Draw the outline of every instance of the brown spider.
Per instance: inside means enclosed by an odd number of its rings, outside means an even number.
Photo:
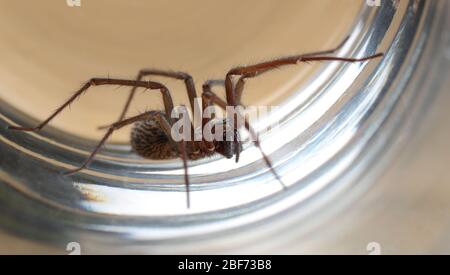
[[[228,158],[236,157],[238,163],[242,146],[235,123],[234,129],[226,130],[223,136],[231,134],[234,138],[230,140],[218,141],[194,140],[175,142],[171,136],[171,126],[175,123],[170,116],[174,107],[169,90],[161,83],[141,80],[146,76],[160,76],[177,79],[184,81],[192,110],[194,110],[195,99],[197,94],[193,79],[188,73],[148,69],[139,72],[136,80],[101,78],[92,78],[85,84],[49,117],[36,127],[26,127],[8,126],[10,130],[29,131],[39,131],[68,106],[92,86],[109,85],[130,86],[132,89],[124,108],[117,122],[109,126],[104,136],[88,158],[79,168],[66,172],[67,175],[76,173],[86,168],[113,132],[127,125],[135,123],[131,135],[131,144],[136,153],[145,158],[158,160],[175,158],[179,156],[183,162],[185,173],[185,180],[187,199],[187,207],[190,207],[188,166],[187,161],[206,157],[218,153]],[[361,62],[383,56],[383,52],[363,58],[350,58],[329,56],[345,44],[347,37],[339,46],[331,50],[317,52],[280,58],[248,66],[236,67],[228,71],[224,80],[210,80],[203,83],[202,104],[203,110],[214,104],[224,109],[228,106],[241,106],[241,97],[246,79],[255,77],[279,67],[286,65],[294,65],[302,62],[325,61]],[[138,87],[147,90],[160,90],[164,104],[164,111],[150,111],[125,119],[126,114]],[[245,126],[261,153],[266,164],[277,180],[286,188],[274,169],[270,160],[261,148],[259,139],[246,119]],[[225,85],[226,101],[218,97],[211,88],[216,85]],[[203,128],[211,119],[202,119]],[[224,121],[218,123],[228,123]],[[237,80],[233,78],[238,76]]]

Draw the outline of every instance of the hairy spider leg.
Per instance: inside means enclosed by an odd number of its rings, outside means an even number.
[[[167,70],[151,69],[141,69],[138,74],[136,80],[141,82],[143,78],[149,76],[159,76],[171,78],[184,81],[192,112],[194,114],[195,104],[195,98],[197,98],[197,94],[194,81],[192,77],[187,73]],[[124,119],[131,105],[131,103],[134,98],[136,91],[138,87],[133,87],[130,92],[125,105],[118,120],[119,121]],[[192,143],[194,150],[198,150],[199,145],[196,141]],[[101,126],[97,129],[104,129],[108,128],[108,126]],[[194,133],[193,125],[190,132]],[[172,114],[166,114],[169,116]]]
[[[8,129],[22,131],[39,131],[45,126],[54,118],[92,86],[108,85],[135,86],[143,88],[147,90],[158,90],[162,93],[166,113],[171,113],[174,107],[172,99],[168,90],[165,86],[156,82],[118,79],[96,78],[92,78],[52,114],[44,121],[36,127],[24,127],[10,126]],[[92,161],[95,156],[106,141],[112,134],[114,130],[113,128],[109,128],[97,146],[86,160],[79,168],[69,171],[64,174],[73,174],[86,168]]]
[[[188,170],[188,164],[187,162],[188,158],[186,150],[186,141],[182,140],[178,142],[174,141],[171,135],[171,131],[172,125],[170,121],[164,116],[159,113],[155,113],[151,111],[149,111],[123,120],[115,123],[109,126],[109,131],[114,131],[131,124],[133,124],[139,121],[144,121],[148,119],[151,114],[158,119],[158,121],[166,135],[173,144],[177,143],[180,156],[183,162],[184,174],[185,185],[186,191],[186,196],[187,208],[190,208],[190,184]]]

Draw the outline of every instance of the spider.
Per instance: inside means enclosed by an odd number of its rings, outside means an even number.
[[[180,157],[183,161],[187,208],[190,208],[190,190],[188,168],[188,161],[207,157],[217,153],[227,158],[234,158],[237,163],[243,146],[239,137],[236,122],[233,129],[226,128],[224,135],[233,135],[233,140],[213,141],[208,141],[204,139],[200,141],[186,140],[175,142],[171,136],[171,128],[174,122],[170,116],[174,107],[170,92],[166,86],[158,82],[142,80],[144,77],[153,76],[172,78],[184,81],[192,111],[194,111],[195,98],[197,98],[197,93],[193,78],[188,73],[153,69],[142,69],[135,80],[104,78],[91,78],[63,104],[45,120],[35,127],[28,127],[8,126],[10,130],[25,131],[39,131],[92,86],[107,85],[130,86],[131,90],[125,105],[117,122],[103,128],[107,129],[103,137],[86,160],[76,169],[68,171],[64,175],[69,175],[79,172],[87,167],[114,131],[118,130],[127,125],[134,124],[131,134],[131,146],[137,154],[145,158],[158,160],[165,159],[172,159]],[[224,109],[228,106],[241,106],[241,99],[246,80],[286,65],[295,65],[303,62],[328,61],[351,62],[362,62],[381,57],[385,54],[380,53],[360,58],[341,57],[331,56],[345,44],[349,37],[347,37],[334,49],[278,58],[248,66],[241,66],[233,68],[227,72],[224,80],[207,80],[202,87],[203,91],[201,95],[203,110],[214,105]],[[160,91],[164,104],[164,111],[148,111],[125,119],[129,108],[138,88],[142,88],[146,91]],[[244,125],[255,145],[261,153],[264,161],[268,168],[285,190],[287,188],[275,170],[270,159],[262,149],[257,135],[246,119]],[[226,100],[222,99],[213,92],[211,88],[218,85],[224,85],[226,93]],[[202,123],[203,127],[212,120],[203,118]],[[216,123],[227,125],[226,119]]]

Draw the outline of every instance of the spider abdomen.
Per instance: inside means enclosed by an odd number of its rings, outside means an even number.
[[[177,148],[171,143],[169,139],[161,127],[158,121],[154,116],[150,116],[148,120],[136,122],[131,132],[131,145],[134,151],[139,155],[145,158],[150,159],[158,160],[171,159],[178,157]],[[158,113],[161,114],[162,112],[155,112],[155,116]]]

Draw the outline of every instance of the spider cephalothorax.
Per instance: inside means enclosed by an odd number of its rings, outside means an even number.
[[[30,131],[36,131],[41,129],[92,86],[107,85],[126,86],[133,87],[118,121],[110,126],[102,139],[84,163],[78,168],[65,174],[72,174],[78,172],[87,167],[104,144],[114,131],[130,124],[135,124],[131,134],[131,145],[138,154],[144,157],[152,159],[167,159],[181,157],[185,172],[185,181],[187,193],[187,202],[188,208],[190,203],[189,196],[189,181],[187,161],[206,157],[218,153],[228,158],[235,156],[237,162],[242,148],[238,133],[237,124],[230,130],[228,126],[224,132],[225,140],[184,140],[175,142],[171,137],[171,128],[174,122],[164,114],[171,114],[174,107],[170,93],[166,86],[158,82],[148,81],[142,81],[145,76],[161,76],[184,81],[193,114],[195,101],[197,94],[193,79],[188,73],[152,69],[140,70],[136,80],[101,78],[93,78],[88,81],[48,118],[36,127],[23,127],[9,126],[11,130]],[[224,80],[208,80],[203,85],[203,92],[201,96],[203,103],[203,111],[209,107],[215,105],[225,110],[228,106],[235,107],[241,105],[241,98],[246,79],[255,77],[272,70],[288,65],[294,65],[302,62],[325,61],[360,62],[384,56],[380,53],[362,58],[350,58],[329,56],[345,44],[347,37],[339,46],[331,50],[280,58],[248,66],[236,67],[228,71]],[[137,88],[142,88],[146,91],[160,91],[164,104],[164,111],[150,111],[125,119],[126,114],[135,95]],[[268,158],[261,149],[259,141],[250,124],[245,120],[245,127],[252,137],[254,143],[260,150],[267,166],[280,183],[285,187]],[[218,96],[210,89],[214,85],[225,86],[226,102]],[[209,123],[212,119],[203,119],[202,127]],[[231,135],[234,139],[230,141],[227,137]],[[218,123],[227,124],[223,121]]]

